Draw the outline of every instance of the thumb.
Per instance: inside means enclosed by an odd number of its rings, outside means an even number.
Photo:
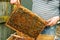
[[[47,22],[51,22],[51,19],[48,19]]]

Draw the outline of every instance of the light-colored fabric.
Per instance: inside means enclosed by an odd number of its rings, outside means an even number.
[[[55,16],[58,16],[59,14],[59,7],[58,9],[59,5],[59,0],[54,0],[47,2],[49,1],[37,0],[33,0],[32,11],[37,14],[43,18],[47,20]],[[55,35],[56,25],[54,26],[45,28],[42,32],[42,34]]]
[[[59,8],[58,10],[59,4],[59,0],[46,1],[40,0],[33,0],[32,11],[37,14],[43,18],[47,20],[48,19],[52,17],[60,15],[59,14]]]

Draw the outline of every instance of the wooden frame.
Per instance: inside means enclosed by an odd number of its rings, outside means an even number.
[[[9,19],[6,24],[8,27],[16,31],[19,31],[20,33],[20,31],[28,35],[29,35],[29,36],[34,38],[38,36],[40,32],[41,34],[42,30],[44,30],[45,27],[47,23],[44,19],[38,16],[37,15],[26,8],[20,5],[19,6],[16,10],[13,11]],[[22,21],[22,25],[21,23]],[[21,15],[22,15],[22,16],[21,17]]]

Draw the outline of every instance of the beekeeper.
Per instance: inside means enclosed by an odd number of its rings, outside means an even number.
[[[59,21],[59,0],[32,0],[33,4],[32,5],[32,12],[33,12],[45,19],[48,23],[47,26],[42,33],[43,34],[51,35],[55,35],[55,30],[57,21]],[[20,4],[19,0],[10,0],[11,5],[12,4]],[[18,2],[19,3],[17,3],[17,2]]]

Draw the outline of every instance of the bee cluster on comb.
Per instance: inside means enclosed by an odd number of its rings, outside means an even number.
[[[38,16],[34,13],[28,9],[22,6],[20,6],[15,10],[13,11],[9,19],[6,23],[7,26],[16,31],[18,31],[28,35],[29,36],[35,38],[43,31],[46,26],[47,22],[42,18]]]

